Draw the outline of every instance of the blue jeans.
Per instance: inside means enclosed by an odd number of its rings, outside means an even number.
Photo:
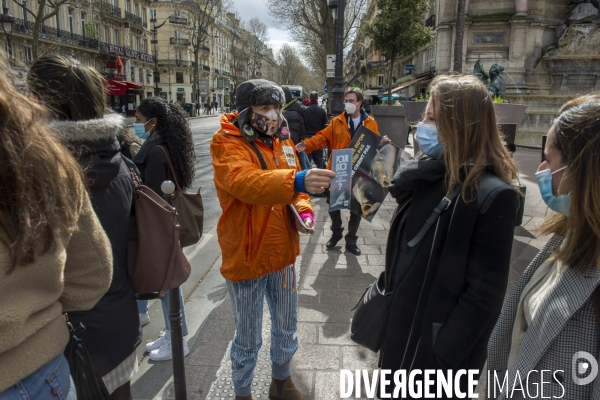
[[[312,169],[312,165],[310,160],[308,156],[305,152],[299,152],[297,153],[300,163],[301,169],[304,170],[308,169]]]
[[[27,400],[31,399],[40,400],[62,400],[66,399],[71,385],[69,366],[67,361],[62,353],[33,373],[0,394],[0,400]]]
[[[167,295],[161,302],[166,329],[170,331],[169,314],[169,297],[167,292]],[[182,290],[180,286],[179,290],[180,292],[180,296],[182,319],[182,326],[183,336],[187,336],[188,332],[186,317],[185,308]],[[143,314],[148,312],[148,300],[137,300],[138,312]]]
[[[271,317],[271,343],[270,354],[272,365],[272,377],[279,380],[287,379],[290,375],[290,362],[298,347],[298,341],[296,336],[298,299],[297,290],[292,291],[293,283],[295,283],[293,265],[284,268],[284,273],[277,271],[259,278],[236,282],[225,280],[231,300],[236,327],[236,331],[232,343],[230,356],[232,363],[232,378],[236,396],[246,396],[251,394],[251,387],[259,350],[262,344],[263,299],[266,297]]]
[[[308,157],[314,161],[317,168],[321,169],[325,169],[326,167],[326,161],[324,158],[324,153],[323,149],[317,149],[319,150],[315,150],[309,154],[308,153]]]

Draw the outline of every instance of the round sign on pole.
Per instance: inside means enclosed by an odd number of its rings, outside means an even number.
[[[323,90],[324,90],[325,93],[328,93],[328,87],[329,86],[325,85]]]

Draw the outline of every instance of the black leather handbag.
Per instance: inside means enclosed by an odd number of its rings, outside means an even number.
[[[386,271],[383,271],[375,282],[369,286],[353,310],[355,310],[351,325],[351,339],[355,342],[374,352],[378,352],[382,345],[385,338],[392,301],[393,288],[389,287],[389,279],[386,279]],[[444,197],[427,220],[421,229],[413,239],[408,242],[408,246],[412,248],[420,242],[440,216],[458,196],[463,186],[458,186],[451,194]],[[390,271],[388,277],[392,276]]]

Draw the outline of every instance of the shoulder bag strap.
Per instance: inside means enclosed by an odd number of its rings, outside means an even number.
[[[594,291],[592,295],[594,309],[597,322],[600,324],[600,286],[598,286]]]
[[[426,221],[421,229],[413,239],[408,242],[408,246],[411,248],[417,245],[423,238],[427,233],[432,226],[439,218],[442,213],[449,208],[453,201],[455,200],[462,189],[462,186],[457,186],[454,190],[450,195],[446,195],[436,207],[430,217]]]
[[[253,141],[249,143],[255,152],[258,158],[262,169],[264,170],[268,170],[266,163],[255,142]]]
[[[175,181],[177,192],[182,191],[180,185],[179,185],[177,177],[169,152],[164,146],[160,145],[156,145],[156,147],[160,148],[164,153],[166,157]]]

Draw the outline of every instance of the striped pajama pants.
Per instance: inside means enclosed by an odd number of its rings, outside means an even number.
[[[236,331],[232,343],[230,356],[232,363],[232,377],[236,396],[246,396],[251,394],[251,387],[259,350],[262,344],[263,299],[266,297],[271,317],[271,343],[270,354],[272,365],[272,375],[274,379],[283,380],[290,376],[290,362],[298,347],[297,332],[297,316],[298,298],[296,290],[292,291],[293,279],[293,264],[284,269],[284,275],[279,271],[254,279],[237,282],[226,280],[227,287],[231,300],[236,327]]]

